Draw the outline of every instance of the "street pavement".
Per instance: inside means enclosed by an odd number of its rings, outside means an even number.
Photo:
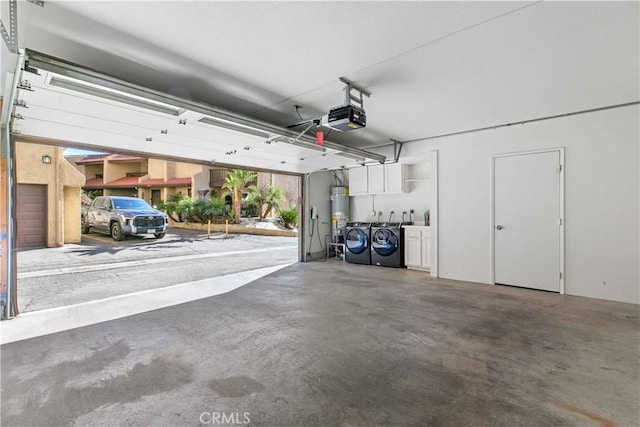
[[[212,234],[210,240],[205,233],[189,230],[173,229],[162,239],[130,237],[123,242],[114,242],[110,237],[97,234],[84,234],[80,244],[68,244],[59,248],[48,248],[19,251],[17,255],[18,271],[18,302],[20,311],[25,312],[69,305],[220,276],[298,261],[298,238],[292,237],[245,235],[231,235],[227,238],[222,233]]]

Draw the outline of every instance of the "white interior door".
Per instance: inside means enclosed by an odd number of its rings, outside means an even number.
[[[561,151],[551,151],[494,157],[494,283],[560,292],[561,279]]]

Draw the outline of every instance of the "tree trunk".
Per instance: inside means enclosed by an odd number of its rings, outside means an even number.
[[[235,223],[240,224],[242,201],[242,193],[238,190],[236,190],[234,196],[234,201],[233,199],[234,204],[235,216]]]

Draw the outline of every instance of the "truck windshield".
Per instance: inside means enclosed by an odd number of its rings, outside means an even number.
[[[114,209],[152,209],[149,204],[145,201],[141,199],[133,199],[117,198],[113,198]]]

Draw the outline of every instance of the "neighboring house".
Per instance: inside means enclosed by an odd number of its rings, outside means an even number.
[[[114,195],[140,197],[155,206],[161,201],[166,201],[170,195],[177,193],[196,198],[202,197],[198,190],[207,190],[205,198],[222,197],[222,187],[229,169],[140,157],[116,154],[98,154],[78,157],[67,157],[86,178],[86,183],[83,188],[87,192],[92,192],[96,195]],[[275,186],[281,188],[285,199],[280,204],[281,208],[288,209],[297,204],[300,188],[299,177],[259,172],[258,179],[253,183],[259,186]]]
[[[87,156],[80,158],[69,158],[86,177],[86,183],[83,189],[88,192],[93,192],[98,195],[114,195],[140,197],[153,205],[165,200],[172,194],[181,193],[187,196],[193,196],[194,188],[208,188],[208,174],[205,166],[117,154],[100,154]]]
[[[61,246],[65,243],[76,243],[81,241],[80,219],[81,189],[85,183],[85,178],[63,157],[64,148],[17,142],[15,151],[16,159],[17,193],[16,201],[17,217],[17,238],[16,243],[18,248],[37,247],[52,247]]]

